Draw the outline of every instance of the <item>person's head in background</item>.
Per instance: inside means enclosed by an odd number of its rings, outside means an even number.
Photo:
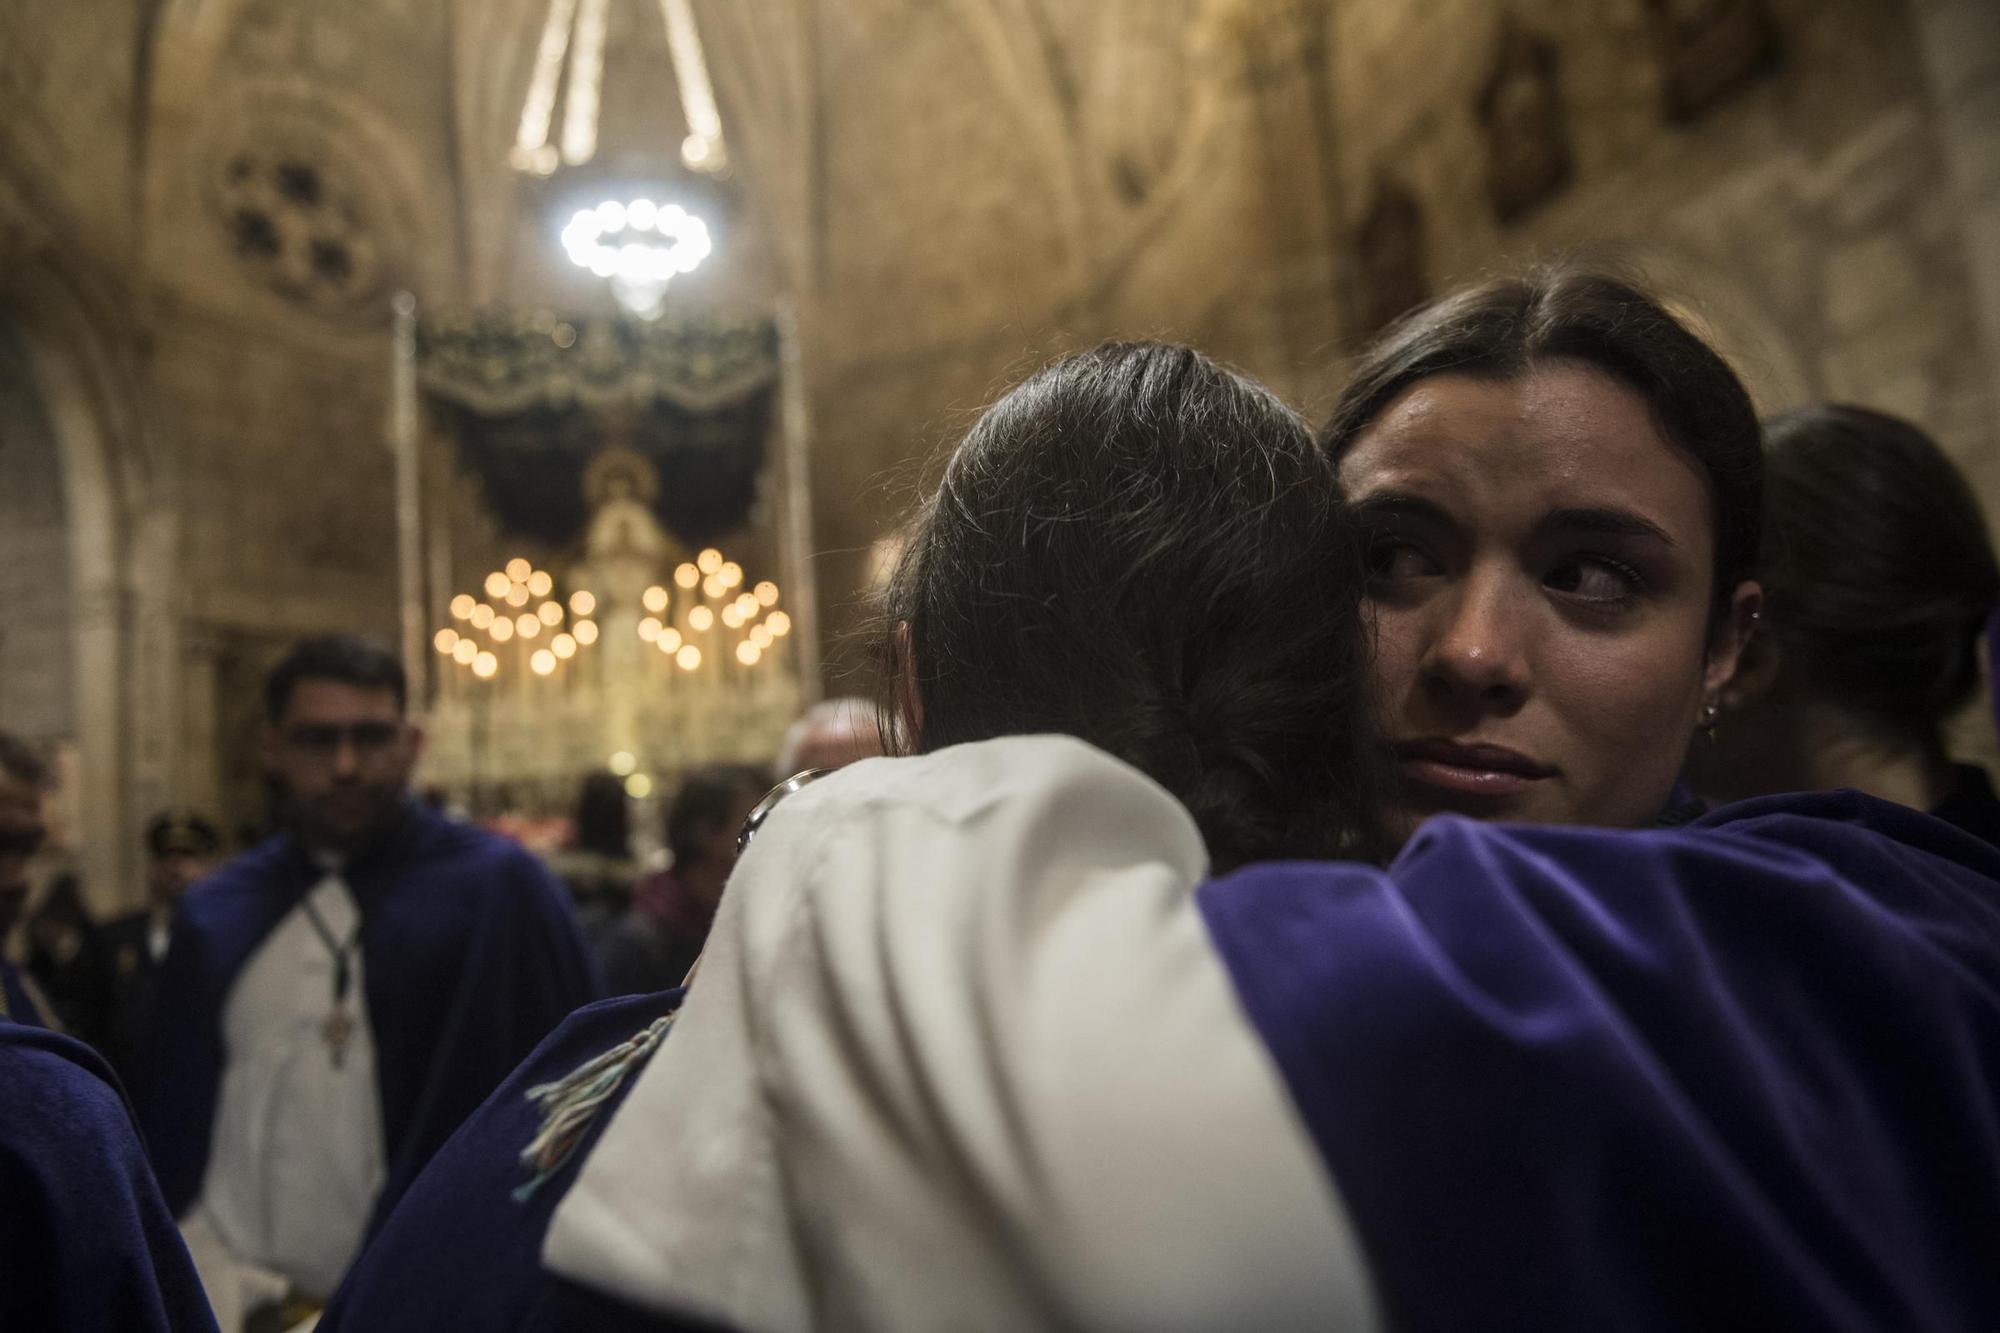
[[[165,811],[155,816],[146,829],[146,843],[149,855],[148,880],[149,906],[167,912],[177,908],[189,887],[212,870],[221,851],[221,838],[215,826],[202,816],[186,811]]]
[[[689,897],[705,909],[713,911],[736,860],[738,837],[746,818],[771,786],[769,773],[750,765],[716,764],[697,767],[687,772],[667,812],[665,832],[672,874]]]
[[[371,640],[355,634],[336,634],[304,639],[275,667],[266,681],[265,765],[283,788],[287,816],[309,847],[323,853],[345,856],[371,841],[393,820],[404,798],[421,745],[421,732],[406,719],[407,688],[403,667],[392,652]]]
[[[880,756],[884,751],[875,707],[869,700],[853,697],[826,699],[809,707],[788,729],[781,744],[775,771],[782,778],[808,770],[835,770],[862,759]]]
[[[75,873],[63,872],[52,877],[34,910],[28,913],[24,933],[28,944],[30,966],[60,966],[69,962],[80,950],[95,922],[83,898],[81,882]]]
[[[45,841],[44,798],[49,779],[47,766],[27,741],[0,731],[0,947],[4,945],[23,916],[30,891],[28,866]]]
[[[588,774],[580,786],[575,818],[574,845],[577,850],[621,861],[631,858],[629,799],[622,779],[607,770]]]
[[[1748,394],[1723,360],[1649,295],[1617,277],[1552,267],[1458,292],[1412,313],[1364,353],[1321,435],[1365,528],[1379,700],[1400,776],[1402,831],[1437,811],[1523,821],[1640,827],[1662,815],[1694,734],[1708,724],[1756,616],[1761,473],[1758,426]]]
[[[1980,681],[1978,638],[2000,601],[2000,568],[1981,508],[1965,479],[1934,441],[1908,422],[1861,407],[1821,404],[1779,416],[1766,426],[1765,617],[1736,678],[1726,689],[1715,744],[1695,746],[1690,773],[1702,793],[1726,800],[1771,792],[1849,787],[1924,810],[1936,807],[1956,784],[1943,733],[1949,717],[1972,699]]]
[[[1004,735],[1057,732],[1081,739],[1145,772],[1188,808],[1219,871],[1256,859],[1377,853],[1383,845],[1378,814],[1385,777],[1368,691],[1358,541],[1332,466],[1298,417],[1261,386],[1182,346],[1108,343],[1049,365],[997,400],[956,447],[887,584],[881,650],[884,734],[893,751],[922,752]]]

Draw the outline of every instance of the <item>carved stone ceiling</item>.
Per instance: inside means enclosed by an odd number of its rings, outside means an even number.
[[[1225,80],[1217,53],[1221,0],[697,0],[695,5],[737,172],[736,269],[689,296],[741,304],[787,290],[859,339],[951,337],[1023,312],[1059,309],[1104,283],[1187,199],[1226,144],[1216,130]],[[557,191],[521,177],[506,164],[547,4],[535,0],[167,0],[160,23],[146,189],[151,267],[170,285],[178,273],[208,273],[227,255],[245,286],[338,325],[345,311],[377,310],[392,284],[443,303],[573,301],[595,291],[565,272],[552,240]],[[657,0],[611,0],[599,176],[659,176],[684,135]]]

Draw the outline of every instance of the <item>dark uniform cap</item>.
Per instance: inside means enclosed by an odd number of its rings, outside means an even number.
[[[214,825],[200,816],[187,811],[168,811],[155,817],[148,826],[146,838],[151,855],[156,858],[172,856],[207,857],[215,855],[220,850],[220,837]]]

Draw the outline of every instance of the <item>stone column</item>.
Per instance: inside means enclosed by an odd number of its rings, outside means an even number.
[[[1993,426],[2000,432],[2000,7],[1991,0],[1910,0],[1916,36],[1927,75],[1939,141],[1960,224],[1966,266],[1981,337],[1981,360]]]
[[[84,583],[79,590],[74,608],[75,678],[73,698],[78,742],[78,860],[87,897],[94,911],[103,913],[120,908],[126,902],[128,874],[135,860],[129,845],[129,774],[124,729],[125,642],[129,600],[115,583]]]
[[[823,693],[817,578],[811,495],[811,427],[808,377],[796,305],[788,303],[778,316],[780,351],[780,460],[777,468],[782,502],[778,528],[780,563],[786,582],[784,597],[794,623],[794,641],[803,702],[817,701]]]
[[[127,695],[130,777],[122,841],[136,856],[145,823],[162,808],[192,805],[187,786],[188,751],[183,744],[182,712],[185,696],[180,609],[183,602],[177,519],[158,504],[142,504],[132,532],[131,606],[132,612]],[[133,860],[115,892],[122,907],[143,906],[143,888]]]
[[[424,590],[426,578],[422,534],[422,477],[420,459],[421,443],[416,363],[417,349],[417,307],[414,295],[404,290],[393,298],[393,334],[388,435],[395,462],[395,487],[400,651],[411,695],[420,702],[430,697]]]
[[[180,803],[214,820],[221,817],[223,798],[217,711],[219,641],[212,628],[191,626],[183,636],[181,726]]]
[[[1294,403],[1321,399],[1335,368],[1323,363],[1328,347],[1344,343],[1355,330],[1343,281],[1349,219],[1332,80],[1335,74],[1333,15],[1327,0],[1288,0],[1275,4],[1235,4],[1233,21],[1243,52],[1240,79],[1255,107],[1255,150],[1262,157],[1264,184],[1260,222],[1271,256],[1271,282],[1263,294],[1282,344],[1282,364],[1276,361],[1264,371]]]

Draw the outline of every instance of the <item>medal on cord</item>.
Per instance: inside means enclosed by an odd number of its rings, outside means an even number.
[[[320,1026],[322,1039],[328,1047],[333,1067],[342,1067],[346,1047],[352,1036],[355,1024],[348,1010],[347,1002],[352,980],[351,958],[358,941],[360,926],[358,918],[346,942],[337,941],[308,896],[301,902],[310,922],[334,959],[332,1006]]]

